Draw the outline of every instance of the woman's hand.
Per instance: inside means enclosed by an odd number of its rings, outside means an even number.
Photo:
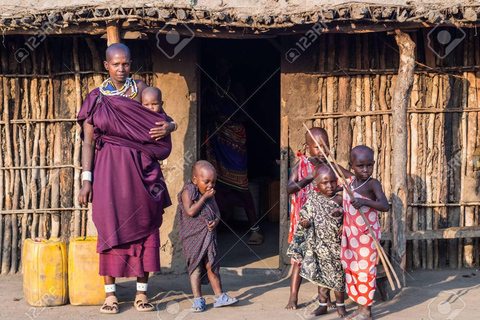
[[[310,227],[310,221],[307,219],[302,219],[300,222],[300,224],[303,226],[301,227],[308,228]]]
[[[92,195],[93,191],[91,182],[87,180],[83,180],[83,185],[80,191],[78,198],[80,204],[85,205],[92,201]]]
[[[163,138],[175,130],[175,125],[167,121],[159,121],[161,122],[156,122],[157,127],[150,129],[149,133],[153,139],[158,140],[162,139]]]

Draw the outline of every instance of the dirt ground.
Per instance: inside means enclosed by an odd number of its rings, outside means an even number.
[[[98,306],[74,306],[68,305],[56,307],[34,308],[27,305],[23,296],[22,274],[0,276],[0,319],[95,319],[99,318],[120,319],[163,319],[167,320],[202,319],[309,319],[309,313],[316,307],[316,303],[312,303],[316,297],[316,287],[310,283],[304,283],[300,289],[299,309],[295,311],[283,310],[288,298],[289,286],[289,276],[265,269],[222,269],[222,278],[224,289],[231,295],[237,297],[240,301],[236,306],[214,309],[212,305],[212,290],[208,286],[203,287],[205,297],[207,301],[207,311],[201,314],[192,314],[188,313],[192,298],[187,275],[156,275],[151,278],[149,295],[159,311],[144,313],[139,313],[134,310],[133,303],[135,283],[133,279],[119,282],[117,289],[120,302],[120,315],[100,315]],[[478,297],[480,293],[480,273],[475,269],[423,271],[410,272],[407,276],[408,286],[395,294],[392,300],[384,302],[378,296],[373,310],[375,319],[478,319],[480,312]],[[329,314],[317,318],[326,319],[337,319],[336,312],[332,310]],[[349,299],[347,305],[348,312],[355,309]]]

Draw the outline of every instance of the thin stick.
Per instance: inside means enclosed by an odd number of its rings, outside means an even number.
[[[400,282],[392,266],[386,257],[384,257],[384,252],[383,248],[378,241],[367,219],[362,211],[358,210],[365,222],[376,245],[378,249],[380,258],[382,262],[385,267],[387,278],[393,290],[395,290],[395,287],[388,269],[389,267],[394,275],[396,281],[399,288],[401,288]],[[337,177],[343,184],[347,192],[352,199],[354,198],[353,192],[350,189],[342,172],[334,159],[330,160],[326,153],[323,150],[318,143],[308,127],[303,122],[303,125],[313,140],[321,151],[334,173]],[[323,140],[323,139],[320,135],[319,137],[322,143],[329,153],[331,152],[328,147]],[[334,163],[335,167],[331,164]]]

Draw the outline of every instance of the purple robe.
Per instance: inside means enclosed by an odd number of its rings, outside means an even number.
[[[96,150],[93,168],[93,191],[92,214],[98,233],[97,252],[101,253],[109,250],[113,247],[142,239],[158,231],[162,221],[162,216],[165,208],[172,205],[158,160],[166,159],[171,151],[171,140],[169,135],[158,141],[150,137],[149,130],[156,126],[155,122],[166,120],[166,115],[154,112],[132,99],[119,96],[107,96],[101,95],[98,88],[90,92],[83,104],[78,115],[78,122],[82,129],[83,140],[83,120],[94,126],[94,138],[96,142]]]

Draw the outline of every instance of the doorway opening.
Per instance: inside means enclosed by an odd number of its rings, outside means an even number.
[[[222,205],[222,222],[218,228],[218,240],[222,267],[263,268],[279,268],[279,225],[280,167],[278,163],[280,146],[280,52],[267,40],[202,39],[199,65],[200,83],[200,131],[199,142],[202,159],[210,160],[212,148],[218,147],[218,139],[223,148],[226,144],[233,150],[231,154],[226,154],[227,161],[238,161],[246,165],[248,176],[248,189],[252,196],[255,213],[265,241],[260,245],[247,245],[250,235],[251,222],[247,217],[246,210],[237,205],[230,196],[225,196],[226,204]],[[228,181],[221,186],[234,185],[237,180],[241,186],[243,177],[235,171],[229,172]],[[246,143],[238,150],[236,140],[238,131],[246,137]],[[242,124],[229,131],[226,127],[231,121]],[[245,147],[247,159],[241,158]],[[224,138],[218,138],[222,133]],[[219,182],[217,181],[217,196]],[[217,168],[219,163],[214,163]]]

